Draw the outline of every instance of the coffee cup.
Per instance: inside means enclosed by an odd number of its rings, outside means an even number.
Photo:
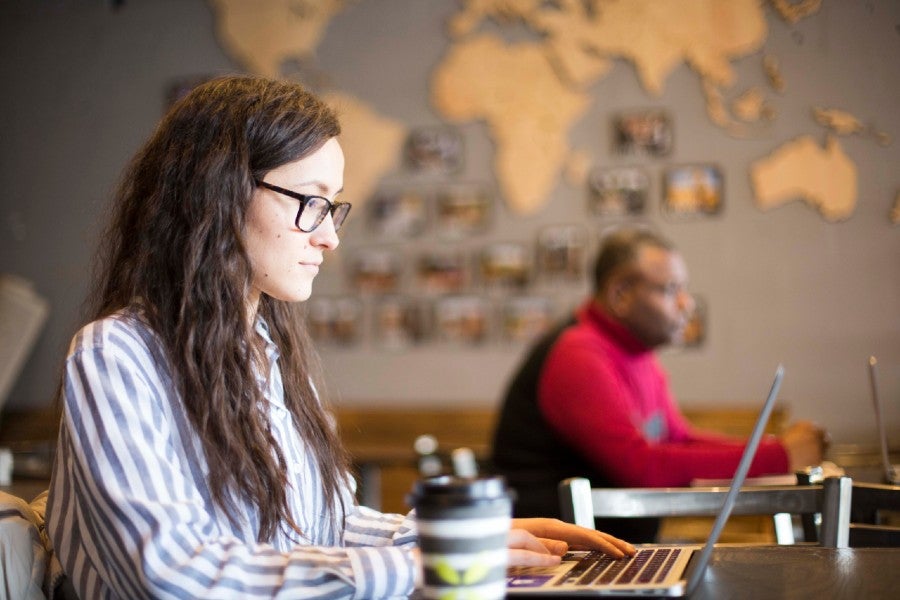
[[[511,523],[512,496],[502,477],[467,478],[451,476],[441,476],[417,481],[407,499],[408,504],[416,510],[416,518],[422,562],[422,597],[430,599],[446,599],[463,600],[472,599],[487,600],[504,597],[506,589],[506,571],[508,563],[508,535]]]

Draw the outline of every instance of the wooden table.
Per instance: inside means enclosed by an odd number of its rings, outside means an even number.
[[[691,598],[695,600],[704,599],[738,599],[807,598],[819,600],[897,598],[900,591],[900,548],[873,548],[833,549],[814,546],[724,546],[715,548],[711,561],[699,588]]]

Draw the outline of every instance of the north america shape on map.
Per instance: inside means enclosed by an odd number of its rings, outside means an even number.
[[[230,54],[253,73],[269,77],[281,76],[283,64],[291,60],[307,60],[313,55],[332,18],[346,7],[344,0],[226,0],[208,0],[217,18],[216,27],[219,41]],[[363,202],[374,193],[381,178],[400,164],[403,144],[408,133],[407,127],[402,123],[379,114],[361,99],[338,92],[330,92],[324,98],[339,114],[342,124],[341,140],[346,159],[344,188],[353,191],[354,202]],[[379,148],[381,152],[370,152],[373,147]]]
[[[592,99],[585,89],[607,74],[618,57],[632,63],[648,95],[660,95],[669,74],[683,62],[701,76],[701,90],[711,120],[731,136],[742,137],[751,123],[775,119],[774,111],[761,88],[746,88],[729,106],[723,92],[737,83],[730,62],[761,51],[768,34],[764,5],[758,0],[598,0],[589,3],[582,0],[469,0],[462,3],[447,27],[452,43],[431,76],[431,101],[442,118],[450,122],[483,121],[497,149],[493,167],[504,198],[513,211],[523,215],[542,209],[563,173],[571,184],[574,173],[585,173],[585,151],[569,146],[569,129],[585,114]],[[261,5],[254,0],[208,0],[217,17],[217,35],[224,48],[251,71],[277,77],[286,61],[310,60],[330,21],[350,4],[367,0],[270,0]],[[402,123],[378,116],[364,101],[344,96],[343,128],[361,143],[342,139],[348,162],[348,187],[360,201],[372,194],[380,178],[399,163],[403,138],[408,132]],[[754,164],[756,203],[762,208],[773,206],[773,185],[766,185],[766,173],[808,167],[814,170],[793,175],[807,182],[793,198],[785,197],[786,189],[778,191],[779,203],[802,198],[829,220],[843,220],[853,213],[857,197],[855,175],[828,190],[814,184],[816,159],[807,139],[791,140]],[[871,133],[883,146],[891,143],[887,136],[864,128],[858,118],[843,110],[816,108],[813,119],[836,135]],[[770,4],[788,24],[816,14],[822,0],[770,0]],[[534,41],[509,43],[495,34],[480,33],[479,26],[487,18],[502,26],[520,22],[536,32]],[[787,87],[775,56],[765,55],[762,62],[773,90],[782,94]],[[843,156],[843,164],[854,165],[832,136],[820,153]],[[374,143],[396,159],[372,163]],[[528,94],[521,94],[521,80],[528,80]]]

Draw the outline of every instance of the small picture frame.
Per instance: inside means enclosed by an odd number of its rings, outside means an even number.
[[[400,257],[397,252],[391,249],[377,248],[365,248],[355,252],[349,263],[351,284],[359,292],[365,294],[384,294],[395,293],[398,289],[401,276],[401,264]]]
[[[532,262],[529,250],[525,244],[513,242],[497,242],[485,246],[481,251],[478,262],[480,280],[487,288],[522,289],[530,283],[532,268]]]
[[[404,156],[407,167],[412,170],[448,174],[459,172],[462,168],[464,155],[463,140],[459,130],[455,127],[446,125],[414,127],[409,133],[404,146]]]
[[[706,302],[702,296],[693,295],[695,308],[688,321],[677,345],[684,348],[698,348],[704,345],[707,335],[707,320],[708,314]]]
[[[488,303],[484,297],[470,295],[453,295],[439,298],[435,301],[434,310],[435,329],[437,338],[440,341],[465,345],[480,345],[488,341],[490,328]]]
[[[585,227],[578,225],[557,225],[542,228],[539,232],[537,238],[536,264],[538,273],[542,279],[558,280],[579,281],[584,278],[586,257],[589,235]]]
[[[379,299],[375,305],[373,319],[375,340],[379,347],[391,350],[402,350],[423,342],[427,336],[427,316],[422,304],[409,296],[395,295],[397,296],[385,296]]]
[[[716,216],[722,212],[724,203],[724,178],[720,168],[713,164],[694,164],[670,167],[664,172],[662,207],[665,215],[678,219],[682,218]]]
[[[553,318],[552,302],[547,298],[536,296],[518,296],[507,298],[502,307],[502,333],[505,340],[515,342],[528,342],[534,340],[550,328]]]
[[[424,292],[430,294],[443,294],[462,293],[471,281],[469,259],[463,251],[455,246],[446,248],[430,249],[423,252],[419,255],[416,264],[416,275],[419,287]]]
[[[338,296],[330,297],[324,296],[311,298],[308,302],[307,309],[307,319],[310,335],[318,343],[342,346],[352,346],[360,341],[362,334],[362,318],[363,308],[361,303],[356,297]]]
[[[427,193],[419,189],[381,189],[366,203],[368,228],[374,234],[382,237],[406,239],[420,235],[428,226],[428,207],[429,201]]]
[[[653,157],[664,157],[669,155],[673,148],[673,126],[670,116],[665,110],[643,110],[626,112],[616,115],[613,120],[613,132],[614,136],[613,147],[615,152],[620,155],[639,155]]]
[[[643,214],[646,208],[650,181],[646,171],[637,167],[619,167],[617,168],[596,168],[591,171],[588,177],[589,205],[590,211],[593,215],[601,217],[618,217],[639,216]]]
[[[438,232],[442,237],[455,239],[462,238],[486,231],[490,225],[494,202],[493,195],[487,187],[475,185],[460,185],[456,186],[443,186],[435,191],[435,225]]]

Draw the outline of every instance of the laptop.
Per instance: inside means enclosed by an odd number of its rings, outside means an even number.
[[[637,554],[633,557],[616,560],[597,552],[568,552],[559,565],[551,567],[513,567],[509,569],[507,579],[507,595],[612,596],[646,596],[683,597],[691,594],[700,582],[710,561],[713,550],[731,513],[738,493],[744,482],[775,403],[784,373],[783,365],[779,365],[767,398],[761,410],[732,480],[731,485],[705,545],[637,545]]]
[[[882,410],[883,409],[878,390],[877,377],[877,360],[875,356],[870,356],[869,361],[869,374],[871,394],[879,436],[881,455],[884,471],[885,482],[896,485],[900,484],[900,465],[892,465],[890,461],[889,448],[884,420]]]

